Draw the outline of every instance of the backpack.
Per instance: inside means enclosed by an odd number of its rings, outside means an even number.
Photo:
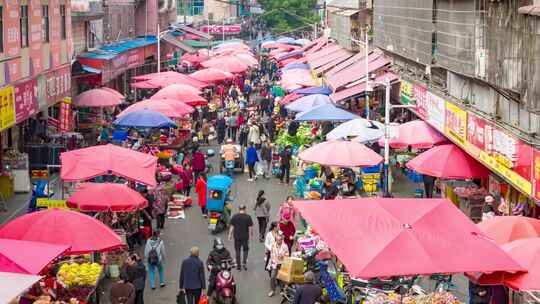
[[[151,248],[148,255],[148,263],[151,265],[155,265],[159,264],[159,255],[157,251],[157,247],[159,246],[161,241],[159,241],[157,245],[154,247],[153,245]]]

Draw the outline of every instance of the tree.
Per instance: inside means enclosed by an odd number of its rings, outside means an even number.
[[[317,23],[318,19],[316,4],[318,0],[259,0],[258,2],[266,12],[262,17],[270,30],[274,33],[283,33],[293,31]]]

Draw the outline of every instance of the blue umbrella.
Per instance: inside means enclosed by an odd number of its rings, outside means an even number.
[[[290,44],[295,44],[295,39],[291,37],[281,37],[275,41],[279,43]]]
[[[306,95],[318,94],[329,95],[333,92],[332,91],[329,87],[325,86],[321,86],[317,87],[312,87],[304,88],[293,91],[294,93]]]
[[[299,63],[290,63],[288,64],[284,66],[286,67],[282,68],[282,71],[285,71],[295,69],[301,69],[310,70],[310,66],[309,64]]]
[[[337,107],[332,104],[325,104],[297,114],[295,120],[298,121],[346,121],[358,118],[360,117],[356,115]]]
[[[278,59],[280,60],[284,60],[290,58],[296,57],[298,56],[302,56],[304,54],[303,50],[296,50],[294,51],[288,52],[281,55],[280,55]]]
[[[286,109],[291,111],[298,112],[303,112],[325,104],[330,104],[331,102],[330,98],[326,95],[318,94],[313,94],[315,95],[310,95],[302,97],[285,106]]]
[[[123,115],[115,120],[113,124],[120,127],[148,128],[175,128],[177,127],[176,123],[161,113],[149,110],[137,110]]]

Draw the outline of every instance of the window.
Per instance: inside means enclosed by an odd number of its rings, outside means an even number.
[[[49,34],[49,6],[47,5],[43,5],[42,8],[42,38],[44,42],[49,42],[50,37]]]
[[[2,52],[4,51],[3,46],[3,8],[4,7],[0,6],[0,52]]]
[[[61,24],[61,39],[66,39],[66,6],[64,5],[60,5]]]
[[[28,6],[26,5],[21,5],[20,8],[20,40],[21,48],[23,48],[28,47],[29,43],[29,36],[28,29],[29,31],[28,18]]]
[[[177,0],[177,15],[181,16],[185,14],[189,16],[191,16],[202,15],[204,11],[204,0]],[[185,9],[187,5],[187,13]]]

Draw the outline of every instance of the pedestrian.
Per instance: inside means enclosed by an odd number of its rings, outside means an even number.
[[[317,303],[322,302],[321,297],[323,296],[323,292],[322,288],[318,285],[314,283],[315,276],[313,272],[307,271],[304,275],[304,284],[298,287],[295,292],[293,304],[313,304]]]
[[[253,209],[258,222],[259,232],[259,240],[262,244],[264,242],[266,230],[269,219],[271,206],[264,196],[265,193],[264,190],[260,190],[257,196],[255,205]]]
[[[203,144],[209,144],[209,143],[210,125],[207,120],[208,119],[203,119],[203,121],[201,129]]]
[[[131,283],[127,281],[126,274],[122,273],[117,281],[112,284],[110,288],[109,298],[111,304],[135,304],[135,293],[136,295],[135,287]]]
[[[264,243],[265,247],[265,264],[264,268],[268,271],[269,275],[270,276],[271,276],[271,272],[269,267],[271,251],[276,239],[280,234],[278,222],[275,221],[270,224],[270,226],[269,230],[266,234]]]
[[[199,247],[192,247],[190,251],[190,256],[184,260],[181,265],[180,278],[179,280],[180,296],[185,295],[188,304],[198,304],[201,297],[204,293],[206,287],[205,270],[204,264],[199,257]]]
[[[230,114],[229,121],[229,135],[228,133],[229,138],[233,139],[233,141],[236,141],[238,126],[238,117],[236,113],[234,112]]]
[[[274,119],[274,117],[270,115],[270,116],[266,124],[266,126],[267,134],[270,140],[270,142],[273,142],[275,137],[275,133],[276,125]]]
[[[262,164],[263,172],[263,177],[268,179],[271,175],[272,150],[270,141],[266,140],[262,145],[260,151],[260,159]]]
[[[191,162],[194,174],[194,177],[196,181],[198,177],[201,173],[206,172],[206,164],[205,155],[199,150],[197,150],[193,153],[192,158],[192,162]]]
[[[217,120],[216,123],[217,140],[219,145],[220,145],[223,143],[225,136],[226,126],[226,122],[224,117],[222,116],[224,115],[219,115]]]
[[[198,195],[198,204],[201,210],[203,218],[207,218],[206,202],[207,200],[207,178],[205,173],[202,173],[198,176],[195,187],[195,191]]]
[[[137,254],[131,254],[126,260],[125,268],[123,270],[126,280],[130,283],[135,287],[135,304],[144,304],[144,290],[146,283],[146,269],[143,263]]]
[[[248,139],[247,137],[248,142],[252,143],[257,146],[260,145],[261,141],[261,133],[258,125],[253,120],[250,125],[249,123],[248,135]]]
[[[287,246],[289,250],[289,252],[292,252],[292,248],[294,243],[295,238],[296,230],[294,223],[292,221],[292,214],[290,213],[286,213],[288,214],[284,214],[283,219],[280,221],[279,226],[280,231],[283,233],[284,241]]]
[[[289,256],[289,251],[288,247],[283,240],[283,236],[278,235],[272,247],[270,257],[269,269],[271,273],[270,288],[271,289],[268,295],[270,297],[274,296],[277,286],[277,275],[285,257]]]
[[[241,272],[241,269],[247,270],[247,262],[249,247],[249,239],[251,239],[253,235],[253,222],[251,217],[246,212],[246,205],[239,205],[239,212],[232,217],[230,221],[230,227],[228,235],[229,240],[233,240],[234,236],[234,243],[236,258],[237,270]],[[243,253],[242,258],[241,257],[241,252]]]
[[[164,188],[164,182],[158,178],[158,184],[154,191],[155,201],[153,207],[153,215],[156,219],[156,227],[160,230],[164,229],[165,220],[165,216],[167,212],[167,209],[169,198]]]
[[[180,178],[182,182],[183,193],[184,195],[189,197],[193,182],[193,172],[190,164],[186,162],[183,169],[180,174]]]
[[[155,273],[157,268],[159,279],[159,283],[161,288],[165,287],[164,278],[164,269],[165,249],[163,240],[160,237],[160,231],[156,230],[146,244],[144,253],[147,260],[148,269],[151,289],[155,290]]]
[[[238,141],[241,146],[247,146],[248,142],[248,134],[249,128],[246,124],[242,124],[239,129]]]
[[[282,185],[285,179],[287,185],[290,181],[290,172],[292,155],[291,146],[287,145],[280,155],[280,163],[281,169],[280,182]]]
[[[248,181],[252,182],[252,181],[256,180],[257,176],[255,172],[255,165],[259,160],[256,148],[255,147],[253,142],[250,142],[250,144],[246,152],[246,163],[248,166],[249,177]]]

